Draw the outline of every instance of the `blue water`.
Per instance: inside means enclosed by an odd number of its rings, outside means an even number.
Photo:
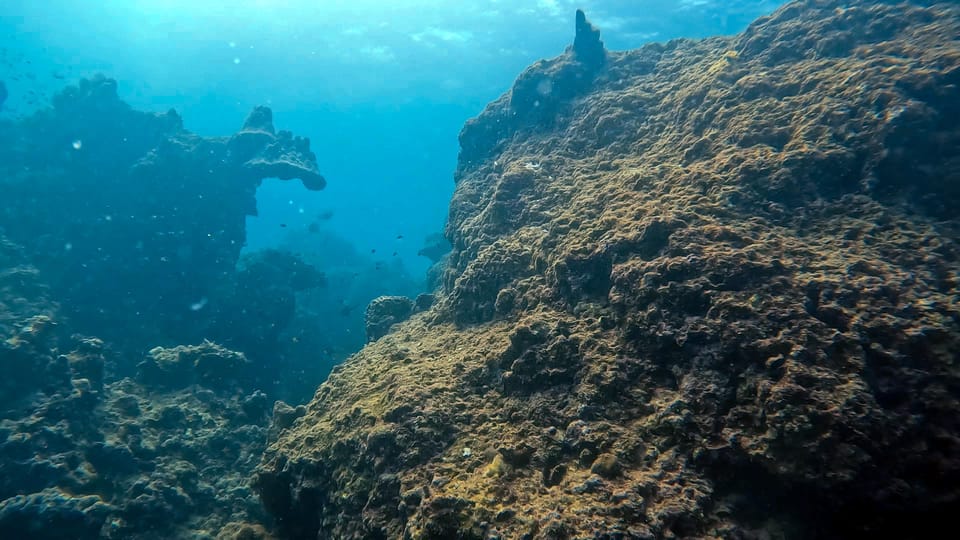
[[[121,97],[136,108],[159,111],[174,108],[182,114],[187,128],[203,135],[229,135],[237,130],[254,104],[273,107],[277,127],[310,137],[328,186],[323,192],[307,192],[296,182],[265,181],[258,194],[259,216],[248,218],[248,241],[250,249],[281,244],[289,233],[309,226],[320,213],[329,218],[321,224],[375,259],[401,266],[418,280],[431,262],[417,255],[425,237],[442,230],[453,186],[452,174],[458,151],[457,135],[464,122],[509,88],[516,75],[534,60],[557,55],[573,40],[573,10],[583,7],[611,50],[633,48],[652,40],[737,33],[756,17],[777,8],[779,1],[645,0],[486,0],[468,1],[416,0],[249,0],[226,3],[195,0],[4,0],[0,5],[0,80],[5,80],[11,94],[2,115],[21,115],[44,105],[46,99],[69,82],[100,72],[119,80]]]

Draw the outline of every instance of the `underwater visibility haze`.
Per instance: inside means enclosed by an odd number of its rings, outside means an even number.
[[[179,0],[4,0],[0,10],[0,539],[187,538],[248,539],[377,539],[928,538],[952,526],[960,494],[960,5],[926,0],[673,0],[397,0],[246,0],[228,3]]]

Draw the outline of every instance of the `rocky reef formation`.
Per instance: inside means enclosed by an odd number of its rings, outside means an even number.
[[[284,410],[283,404],[274,405],[263,392],[252,389],[236,376],[247,359],[241,354],[210,343],[150,351],[136,380],[115,378],[116,355],[104,341],[65,332],[54,305],[46,304],[42,297],[12,296],[9,290],[1,290],[3,306],[16,299],[22,313],[1,311],[11,323],[0,330],[0,369],[4,375],[0,388],[0,535],[4,538],[71,539],[120,538],[268,538],[267,532],[255,523],[265,521],[265,514],[250,489],[249,479],[265,448],[273,408]],[[289,413],[279,415],[282,425],[289,424]]]
[[[296,293],[325,283],[321,273],[292,254],[269,249],[239,257],[244,241],[244,217],[255,212],[254,190],[264,177],[300,178],[310,190],[324,187],[307,140],[274,130],[269,109],[256,108],[238,134],[227,138],[201,138],[184,130],[175,112],[159,115],[135,112],[118,99],[114,81],[98,78],[65,89],[50,108],[16,122],[0,121],[0,184],[5,200],[0,209],[0,439],[0,537],[49,539],[124,538],[268,538],[265,513],[248,484],[267,441],[273,412],[278,411],[278,428],[289,425],[299,410],[274,401],[279,381],[313,379],[290,367],[300,359],[282,358],[271,347],[294,314]]]
[[[245,240],[245,217],[256,214],[255,190],[263,178],[300,179],[308,189],[322,189],[325,184],[307,140],[274,128],[269,108],[256,107],[239,132],[230,137],[200,137],[185,130],[178,113],[153,114],[136,111],[119,99],[114,80],[98,77],[65,89],[53,99],[52,106],[18,122],[0,122],[0,184],[5,200],[0,210],[0,229],[10,241],[22,247],[31,263],[41,272],[76,331],[97,335],[118,347],[128,343],[138,352],[154,346],[199,342],[221,314],[205,308],[233,295],[233,275]]]
[[[404,296],[382,296],[373,300],[368,306],[365,313],[366,333],[368,341],[374,341],[387,334],[393,325],[406,320],[413,314],[415,307],[414,301]]]
[[[434,307],[399,324],[336,370],[301,416],[271,444],[256,474],[256,489],[286,538],[700,538],[921,537],[950,528],[960,501],[960,331],[958,187],[960,183],[960,14],[955,3],[801,0],[757,21],[739,36],[648,45],[636,51],[596,53],[599,38],[578,15],[577,44],[563,55],[527,68],[510,91],[465,125],[447,235],[454,247]]]

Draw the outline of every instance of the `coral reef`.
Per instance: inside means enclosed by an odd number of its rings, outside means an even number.
[[[273,128],[271,110],[259,106],[250,115],[240,131],[232,137],[199,137],[185,130],[175,110],[161,115],[135,111],[118,98],[116,82],[99,76],[67,88],[54,98],[52,106],[18,122],[0,122],[0,185],[5,197],[0,213],[0,228],[9,240],[23,247],[27,260],[41,272],[76,331],[99,336],[116,346],[139,352],[153,346],[199,342],[218,313],[204,308],[205,304],[230,293],[230,281],[245,241],[245,216],[256,214],[255,190],[264,177],[299,178],[308,189],[322,189],[325,184],[307,140]]]
[[[465,125],[447,235],[454,247],[434,306],[398,325],[335,370],[305,411],[269,445],[255,476],[256,490],[286,538],[692,538],[927,537],[950,529],[960,501],[960,325],[958,201],[960,16],[955,3],[801,0],[757,21],[739,36],[648,45],[636,51],[597,53],[599,38],[578,14],[577,45],[556,59],[539,62],[522,73],[510,91]]]
[[[109,538],[159,539],[166,538],[272,538],[261,526],[266,517],[248,482],[260,459],[271,427],[271,410],[279,411],[277,426],[289,426],[299,409],[273,402],[258,388],[246,355],[206,341],[200,345],[152,349],[142,363],[138,379],[117,377],[117,364],[130,363],[103,340],[72,333],[71,324],[62,317],[38,271],[27,263],[25,251],[0,235],[0,410],[0,538],[78,539]]]
[[[271,404],[264,393],[239,387],[233,375],[246,360],[242,354],[212,344],[151,350],[139,381],[114,378],[112,352],[101,340],[76,336],[65,337],[50,315],[35,315],[20,321],[17,330],[1,335],[0,365],[6,377],[0,391],[0,536],[7,538],[83,539],[104,538],[258,538],[255,525],[241,526],[241,522],[264,522],[265,515],[249,488],[249,478],[262,454],[270,426],[271,408],[284,411],[283,403]],[[289,413],[280,416],[282,425],[289,425]],[[37,303],[39,311],[52,311]]]
[[[179,346],[169,349],[158,347],[151,350],[145,360],[139,364],[139,380],[148,386],[157,386],[171,388],[183,388],[198,384],[214,388],[228,388],[238,386],[244,370],[249,363],[244,355],[208,341],[198,346]]]
[[[9,335],[20,327],[24,319],[33,316],[52,316],[55,310],[55,306],[50,297],[49,289],[40,277],[36,268],[30,265],[24,250],[0,234],[0,335]]]
[[[0,185],[5,197],[0,213],[0,415],[0,538],[269,538],[262,508],[247,485],[265,444],[273,408],[285,411],[263,392],[280,395],[278,387],[288,380],[318,381],[290,367],[303,358],[278,358],[272,348],[294,315],[296,293],[324,284],[324,275],[291,254],[270,250],[241,256],[245,216],[255,212],[254,192],[263,177],[300,178],[308,189],[324,188],[307,140],[274,130],[269,109],[257,107],[234,137],[203,139],[184,130],[175,112],[159,115],[135,112],[117,98],[115,82],[98,77],[62,91],[51,108],[17,122],[0,122]]]
[[[365,313],[366,327],[366,333],[368,341],[374,341],[387,334],[394,324],[407,320],[413,313],[416,306],[413,300],[402,296],[382,296],[373,300],[368,306]]]

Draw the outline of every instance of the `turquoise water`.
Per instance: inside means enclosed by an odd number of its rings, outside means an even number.
[[[250,249],[279,244],[293,230],[306,227],[322,214],[324,226],[372,257],[403,268],[418,280],[431,262],[417,255],[426,236],[442,230],[453,185],[452,176],[458,150],[457,135],[464,122],[509,88],[517,73],[534,61],[559,54],[573,39],[573,11],[581,6],[600,29],[610,50],[634,48],[648,41],[736,33],[755,18],[776,8],[781,2],[684,0],[673,2],[622,0],[568,2],[564,0],[386,1],[247,0],[228,4],[193,0],[6,0],[0,4],[0,77],[10,90],[3,116],[17,116],[43,106],[48,98],[66,84],[100,72],[118,80],[120,96],[137,109],[162,111],[173,107],[181,114],[187,128],[201,135],[229,135],[236,131],[253,105],[270,105],[278,126],[310,138],[322,172],[329,181],[326,191],[309,193],[297,183],[265,182],[258,195],[259,216],[249,218],[248,237]]]

